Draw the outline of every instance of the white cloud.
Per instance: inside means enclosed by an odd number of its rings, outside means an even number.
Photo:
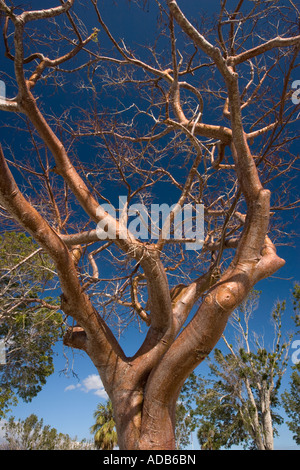
[[[80,388],[81,386],[81,384],[76,384],[78,385],[70,385],[65,388],[65,391],[68,391],[73,390],[77,388]]]
[[[104,387],[101,380],[99,376],[95,374],[92,374],[85,378],[82,383],[84,388],[86,392],[89,392],[91,390],[97,390]]]
[[[78,389],[86,393],[92,392],[99,397],[107,400],[108,396],[105,390],[102,382],[100,378],[97,374],[92,374],[85,378],[82,382],[76,385],[70,385],[65,388],[65,391],[69,391],[73,390]]]
[[[93,393],[103,399],[108,400],[108,396],[104,388],[102,389],[97,390]]]

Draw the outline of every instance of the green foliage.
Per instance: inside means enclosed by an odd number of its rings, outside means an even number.
[[[183,402],[179,402],[176,406],[176,412],[175,435],[176,449],[184,449],[190,444],[191,434],[194,428],[193,422],[193,418],[190,412]]]
[[[0,417],[4,417],[10,406],[17,402],[17,396],[28,402],[39,392],[46,381],[47,377],[53,373],[53,347],[62,334],[62,318],[58,310],[59,306],[58,299],[46,296],[46,291],[51,288],[55,276],[53,265],[48,257],[38,251],[38,247],[31,238],[22,233],[10,232],[0,237],[0,341],[4,341],[6,361],[0,367]],[[33,252],[37,252],[34,256],[30,257]]]
[[[294,367],[294,370],[291,376],[290,389],[282,394],[283,405],[287,415],[291,419],[287,423],[290,430],[293,434],[293,438],[299,446],[300,444],[300,363]]]
[[[219,450],[222,446],[222,437],[216,428],[213,423],[203,421],[200,428],[198,429],[197,436],[202,450]]]
[[[286,390],[282,395],[283,405],[287,415],[290,420],[286,422],[290,430],[293,434],[293,438],[299,446],[300,444],[300,363],[294,365],[289,386],[289,390]],[[300,284],[295,284],[293,293],[294,301],[294,308],[295,316],[294,318],[296,326],[299,328],[300,324]],[[299,331],[296,332],[299,334]]]
[[[191,419],[191,430],[197,429],[197,436],[202,450],[218,450],[222,447],[228,448],[240,438],[242,439],[243,431],[240,418],[233,412],[231,396],[228,392],[228,387],[220,380],[205,379],[193,373],[186,382],[180,397],[182,400],[186,399],[185,404],[186,408]],[[221,358],[219,349],[215,354]]]
[[[293,318],[294,318],[295,324],[297,328],[300,328],[300,285],[296,283],[294,287],[293,294],[294,299],[293,303],[295,315]],[[300,333],[300,329],[297,333],[299,334]]]
[[[78,442],[76,439],[72,440],[68,434],[58,433],[56,429],[43,424],[43,419],[39,420],[35,414],[32,414],[23,421],[15,421],[15,417],[10,417],[9,421],[3,426],[5,432],[4,436],[6,442],[3,447],[8,450],[80,450],[92,447],[84,441]]]
[[[220,350],[215,351],[214,362],[210,364],[211,374],[217,378],[210,381],[205,394],[198,398],[196,411],[201,417],[198,433],[199,442],[203,446],[207,445],[208,428],[214,437],[214,449],[222,447],[229,448],[233,445],[243,444],[246,448],[255,448],[252,432],[252,428],[254,412],[258,409],[258,416],[262,415],[261,391],[264,386],[270,395],[273,426],[274,431],[275,426],[282,423],[282,419],[275,409],[279,405],[278,392],[281,377],[277,377],[274,385],[273,378],[274,370],[273,365],[274,359],[272,354],[263,349],[254,352],[246,353],[243,349],[239,349],[240,356],[233,354],[224,355]],[[252,396],[248,396],[250,387]],[[253,406],[252,397],[255,401],[255,407]]]
[[[197,421],[194,410],[195,402],[195,397],[202,394],[204,388],[200,386],[205,382],[201,382],[199,377],[193,371],[182,388],[176,407],[175,426],[175,433],[176,449],[185,449],[191,442],[191,436],[197,425]]]
[[[241,394],[242,390],[240,378],[233,375],[236,366],[234,358],[230,355],[224,357],[220,350],[216,350],[215,358],[216,364],[210,363],[211,375],[215,375],[216,379],[204,379],[198,376],[199,390],[203,391],[196,396],[196,406],[194,409],[194,416],[197,421],[197,436],[202,449],[205,450],[217,450],[221,448],[229,448],[233,445],[237,445],[246,440],[247,435],[242,417],[242,411],[235,398]]]
[[[98,35],[100,30],[96,28],[93,28],[92,40],[97,43],[98,43]]]
[[[94,439],[95,445],[98,449],[105,450],[113,450],[117,443],[117,434],[115,428],[115,421],[114,421],[112,404],[110,400],[105,405],[99,404],[94,414],[94,417],[96,420],[95,424],[91,428],[91,433],[94,434]]]

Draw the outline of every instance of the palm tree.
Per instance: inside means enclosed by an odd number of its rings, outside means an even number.
[[[97,448],[103,450],[112,450],[117,444],[117,434],[115,428],[115,421],[114,421],[112,404],[109,399],[105,405],[99,404],[94,414],[94,418],[96,419],[96,423],[91,427],[91,433],[94,434],[94,441]]]

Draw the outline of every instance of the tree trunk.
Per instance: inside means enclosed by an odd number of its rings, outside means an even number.
[[[268,387],[266,382],[263,382],[261,390],[261,397],[262,419],[263,437],[265,450],[274,450],[273,435],[273,426],[271,412],[271,408],[270,391]]]
[[[246,377],[244,382],[246,386],[248,397],[250,401],[252,409],[251,408],[251,413],[249,414],[249,418],[251,423],[250,427],[251,431],[251,435],[255,443],[257,449],[260,450],[265,450],[264,448],[264,444],[262,436],[261,429],[259,421],[259,416],[257,407],[251,388],[248,378]]]
[[[166,404],[157,401],[151,401],[148,405],[145,399],[145,391],[136,389],[126,390],[124,384],[122,389],[114,389],[112,393],[112,400],[118,438],[118,445],[121,450],[175,450],[176,445],[175,440],[175,421],[176,399],[170,403]]]

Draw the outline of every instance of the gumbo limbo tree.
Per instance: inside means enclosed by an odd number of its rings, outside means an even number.
[[[297,199],[290,186],[295,169],[295,121],[299,110],[292,97],[300,43],[298,10],[292,1],[221,1],[218,11],[201,11],[205,3],[176,1],[134,2],[60,1],[41,8],[39,2],[32,1],[30,7],[0,0],[3,36],[1,67],[5,64],[2,78],[6,85],[6,97],[1,98],[2,146],[0,157],[0,197],[1,211],[7,225],[15,223],[31,236],[53,261],[61,292],[61,310],[66,318],[65,344],[86,352],[96,366],[113,406],[120,449],[173,449],[176,400],[187,377],[206,358],[220,338],[231,314],[244,300],[257,282],[270,276],[285,264],[274,248],[284,231],[279,216],[284,210],[297,207]],[[186,249],[186,236],[174,237],[176,215],[187,204],[204,206],[205,231],[202,249]],[[144,236],[143,219],[138,207],[164,202],[172,207],[154,235]],[[125,326],[134,322],[146,333],[133,355],[129,358],[119,344],[119,333],[126,334]],[[119,195],[127,196],[123,210],[112,214],[103,203],[116,207]],[[108,234],[99,238],[98,223]],[[165,227],[170,228],[170,236],[165,236]]]

